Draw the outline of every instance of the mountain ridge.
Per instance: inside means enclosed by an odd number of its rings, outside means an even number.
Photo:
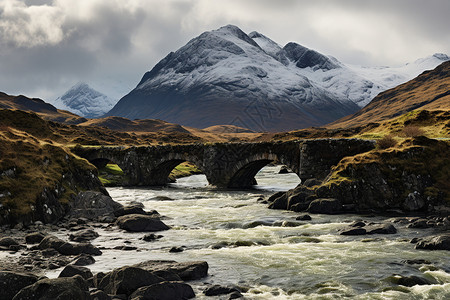
[[[424,67],[435,67],[439,61],[450,59],[445,54],[435,55],[406,67],[394,68],[368,68],[346,65],[331,56],[324,55],[316,51],[292,42],[282,47],[261,33],[254,31],[247,35],[236,26],[228,25],[216,30],[205,32],[190,41],[175,52],[171,52],[142,77],[135,89],[125,95],[105,116],[119,116],[135,119],[155,118],[178,124],[200,128],[224,124],[240,126],[256,131],[283,131],[315,126],[321,126],[353,113],[365,105],[380,92],[412,78],[411,74]]]

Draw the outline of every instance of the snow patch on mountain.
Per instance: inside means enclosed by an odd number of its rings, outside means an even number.
[[[95,90],[85,83],[81,82],[73,86],[64,94],[53,101],[52,104],[59,109],[67,110],[78,115],[89,118],[94,118],[102,116],[110,110],[117,102],[117,101]]]

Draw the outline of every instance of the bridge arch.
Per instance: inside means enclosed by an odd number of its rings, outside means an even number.
[[[185,153],[171,153],[165,157],[161,158],[155,165],[152,169],[151,173],[152,180],[151,185],[166,185],[169,181],[169,176],[173,169],[180,164],[184,162],[189,162],[193,164],[198,168],[203,171],[204,167],[202,159],[196,156]]]
[[[272,153],[259,153],[261,154],[256,154],[249,157],[236,163],[230,171],[230,176],[227,183],[226,182],[226,187],[231,188],[247,188],[257,184],[255,177],[258,172],[264,167],[270,163],[275,161],[287,166],[289,168],[295,170],[296,166],[291,165],[291,161],[285,161],[282,156]]]

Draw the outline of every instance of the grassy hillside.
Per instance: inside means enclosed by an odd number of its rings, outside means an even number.
[[[80,191],[85,189],[102,190],[101,185],[96,176],[97,170],[85,160],[75,156],[67,149],[58,143],[47,140],[40,139],[28,133],[3,125],[0,130],[0,224],[19,221],[39,220],[48,222],[54,221],[63,215],[71,198]]]

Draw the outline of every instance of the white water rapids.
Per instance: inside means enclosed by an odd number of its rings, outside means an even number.
[[[408,229],[406,225],[394,224],[399,233],[391,235],[340,236],[338,230],[358,219],[375,222],[388,221],[385,217],[350,215],[311,215],[312,221],[294,221],[298,213],[279,210],[268,210],[267,205],[256,202],[261,195],[267,197],[275,191],[288,189],[296,186],[299,181],[295,174],[277,174],[279,167],[266,167],[257,176],[258,190],[244,191],[228,191],[209,188],[203,174],[180,179],[176,183],[164,188],[107,188],[113,199],[123,204],[135,201],[144,203],[146,209],[155,209],[164,217],[163,221],[171,226],[171,230],[158,232],[165,237],[152,242],[142,241],[143,233],[126,233],[117,229],[96,229],[101,236],[92,242],[97,246],[111,248],[120,245],[137,246],[138,250],[129,251],[115,250],[104,250],[102,255],[94,258],[98,261],[89,267],[94,272],[109,271],[114,268],[147,260],[170,260],[183,261],[206,260],[210,266],[208,278],[190,283],[194,288],[198,299],[228,299],[228,297],[206,297],[200,292],[209,284],[234,285],[244,288],[245,299],[340,299],[350,297],[354,299],[450,299],[450,256],[448,251],[422,251],[414,249],[414,245],[409,242],[411,238],[432,235],[432,229]],[[395,274],[424,277],[434,284],[409,287],[397,286],[388,278]],[[214,250],[213,245],[225,242],[231,244],[238,242],[249,246],[229,246]],[[426,259],[430,264],[408,264],[403,261]],[[168,253],[172,246],[183,246],[185,250],[180,253]],[[298,222],[297,227],[283,227],[283,221]],[[255,221],[262,225],[255,227]]]

